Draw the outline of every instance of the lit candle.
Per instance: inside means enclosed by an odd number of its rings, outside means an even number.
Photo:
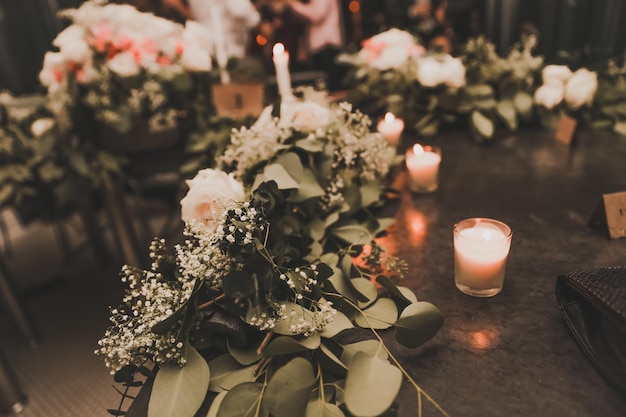
[[[409,187],[412,191],[420,193],[427,193],[435,191],[438,187],[438,173],[441,160],[441,152],[440,148],[433,146],[429,146],[423,147],[419,144],[415,144],[413,147],[408,149],[406,153],[406,164],[409,176]]]
[[[282,100],[289,100],[293,98],[291,84],[289,69],[288,67],[289,63],[289,54],[282,43],[276,43],[273,47],[273,60],[276,72],[276,79],[280,96]]]
[[[404,128],[404,123],[402,119],[398,118],[393,114],[389,112],[387,112],[382,120],[381,119],[377,126],[378,132],[382,134],[391,146],[397,146],[402,133]]]
[[[506,264],[510,248],[512,233],[511,229],[505,224],[496,220],[480,218],[462,220],[454,226],[455,279],[456,286],[463,292],[470,295],[482,297],[487,297],[495,295],[501,291],[503,284]]]

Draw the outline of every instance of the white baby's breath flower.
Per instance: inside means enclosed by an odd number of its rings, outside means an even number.
[[[51,118],[40,118],[33,122],[31,126],[31,132],[35,137],[39,137],[43,135],[47,132],[54,127],[55,120]]]

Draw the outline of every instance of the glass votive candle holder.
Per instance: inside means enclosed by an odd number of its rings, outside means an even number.
[[[379,131],[390,145],[395,147],[398,146],[400,139],[404,129],[404,121],[388,111],[383,118],[379,122],[377,126],[378,133]]]
[[[408,184],[411,191],[417,193],[431,193],[438,189],[438,181],[439,167],[441,160],[441,149],[435,146],[424,146],[416,144],[406,151],[405,160],[408,173]]]
[[[461,221],[454,225],[453,236],[454,240],[455,282],[458,289],[468,295],[479,297],[490,297],[496,295],[502,290],[505,273],[505,268],[510,248],[512,236],[512,231],[509,226],[497,220],[485,218],[469,218]]]

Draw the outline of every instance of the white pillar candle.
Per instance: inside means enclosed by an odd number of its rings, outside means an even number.
[[[290,100],[293,98],[291,84],[289,69],[289,54],[285,49],[283,43],[276,43],[273,47],[273,60],[276,72],[276,80],[280,96],[282,100]]]
[[[440,148],[433,146],[429,146],[423,147],[419,144],[415,144],[413,147],[408,149],[406,153],[405,160],[408,172],[409,181],[409,187],[412,191],[420,193],[427,193],[435,191],[438,187],[438,173],[441,160],[441,152]]]
[[[222,84],[226,84],[230,83],[230,77],[227,71],[228,55],[225,42],[222,25],[222,18],[221,9],[215,4],[211,3],[210,8],[211,27],[213,40],[213,45],[220,74],[220,80]]]
[[[475,296],[486,297],[495,295],[501,291],[503,284],[506,264],[510,248],[512,233],[510,228],[505,224],[496,220],[480,218],[462,220],[454,226],[455,278],[456,286],[464,293]]]
[[[393,114],[389,112],[387,112],[382,120],[381,119],[377,126],[378,132],[382,134],[391,146],[397,146],[399,142],[402,133],[404,129],[404,123],[402,119],[398,118]]]

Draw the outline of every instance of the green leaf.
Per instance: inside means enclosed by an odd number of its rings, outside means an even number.
[[[532,117],[534,105],[534,100],[532,96],[528,93],[523,91],[519,91],[514,95],[513,99],[513,103],[516,111],[522,119],[527,121],[531,119]]]
[[[479,111],[472,112],[471,121],[474,132],[478,135],[483,139],[489,139],[493,137],[494,131],[494,126],[493,121],[484,115]]]
[[[398,318],[398,310],[394,301],[388,298],[380,298],[372,305],[356,316],[354,320],[357,325],[363,328],[386,329],[392,326]]]
[[[333,228],[329,231],[332,235],[344,241],[345,243],[350,244],[364,243],[371,242],[373,238],[372,234],[368,230],[362,226],[358,225],[346,225]]]
[[[263,174],[265,181],[270,181],[272,180],[276,182],[280,190],[291,189],[295,189],[299,188],[299,184],[294,178],[290,176],[286,169],[282,165],[276,164],[272,164],[265,167]]]
[[[222,402],[224,398],[228,393],[227,391],[223,391],[223,392],[218,393],[211,403],[210,407],[208,411],[207,417],[217,417],[217,414]]]
[[[346,380],[345,393],[345,399],[346,405],[351,414],[360,417],[370,417],[379,416],[392,405],[399,392],[402,381],[402,373],[398,368],[379,358],[370,356],[362,352],[358,352],[351,361]]]
[[[236,386],[228,392],[223,398],[216,414],[217,417],[269,417],[269,411],[264,406],[261,400],[263,392],[263,384],[254,382],[247,382]]]
[[[378,180],[370,181],[360,187],[361,201],[362,207],[367,207],[379,201],[381,196],[382,186],[379,179]]]
[[[209,384],[209,390],[215,392],[227,391],[239,384],[246,382],[251,382],[255,380],[254,370],[255,366],[243,366],[236,361],[233,357],[228,354],[223,354],[210,361],[208,365],[211,370],[211,376]]]
[[[387,360],[388,356],[387,351],[381,346],[381,342],[377,340],[365,340],[349,344],[343,345],[343,351],[341,355],[341,360],[349,369],[352,361],[358,352],[366,353],[367,355],[372,357],[377,356],[382,360]]]
[[[188,342],[185,349],[186,364],[181,367],[177,364],[169,363],[162,365],[156,375],[148,406],[148,417],[193,417],[205,398],[209,384],[210,376],[209,366],[204,359]]]
[[[512,131],[516,131],[518,126],[517,114],[513,102],[510,100],[505,100],[498,102],[496,109],[498,115],[504,123],[508,129]]]
[[[314,174],[310,169],[306,168],[302,172],[299,179],[299,186],[295,193],[288,197],[288,201],[301,202],[313,198],[323,196],[325,193],[324,189],[319,184],[317,179]]]
[[[9,199],[13,194],[15,188],[13,184],[3,184],[0,188],[0,204],[4,203],[9,200]]]
[[[304,417],[345,417],[345,415],[337,405],[329,403],[323,403],[318,399],[308,402]]]
[[[621,135],[626,136],[626,121],[618,121],[620,122],[616,122],[613,128],[613,131]]]
[[[63,176],[64,172],[62,169],[52,162],[48,162],[39,167],[38,172],[39,175],[44,182],[51,182],[59,179]]]
[[[263,353],[266,356],[273,356],[290,354],[310,350],[314,350],[318,348],[320,344],[321,338],[319,333],[315,332],[308,337],[297,338],[292,336],[279,336],[273,339],[264,350]]]
[[[479,99],[490,98],[494,97],[494,90],[490,85],[486,84],[476,84],[472,85],[469,85],[464,88],[464,93],[468,96],[474,99]]]
[[[230,354],[239,364],[244,365],[249,365],[257,362],[262,356],[257,353],[256,347],[244,349],[239,349],[231,347],[229,343],[228,350]]]
[[[331,338],[335,336],[341,332],[347,329],[354,328],[354,326],[348,317],[344,314],[338,311],[334,316],[332,321],[324,326],[324,327],[320,333],[321,336],[327,338]]]
[[[369,279],[358,277],[350,280],[354,289],[364,297],[359,297],[358,306],[360,308],[365,308],[376,300],[378,296],[378,292],[375,286]]]
[[[312,139],[307,137],[307,138],[299,140],[295,142],[295,146],[308,152],[313,153],[317,153],[322,152],[324,148],[324,144],[320,141],[316,139]]]
[[[430,339],[437,333],[444,323],[444,319],[442,314],[433,304],[426,302],[418,302],[405,307],[395,325],[395,339],[405,347],[413,348],[418,347]]]
[[[81,175],[86,176],[90,176],[91,172],[85,158],[81,153],[77,152],[70,152],[68,156],[69,158],[69,162],[72,167],[75,171]]]
[[[406,297],[399,287],[394,284],[389,278],[383,275],[381,275],[376,278],[376,282],[389,291],[392,298],[401,305],[401,308],[404,308],[409,305],[413,302],[417,302],[416,296],[414,301]]]
[[[319,356],[319,360],[325,373],[327,372],[344,377],[347,371],[347,366],[340,360],[326,344],[327,343],[331,344],[335,341],[332,339],[325,339],[325,342],[320,345]]]
[[[292,417],[304,415],[311,392],[315,382],[315,375],[310,361],[304,358],[298,357],[293,359],[277,370],[268,382],[263,398],[263,404],[269,411],[273,417]]]

